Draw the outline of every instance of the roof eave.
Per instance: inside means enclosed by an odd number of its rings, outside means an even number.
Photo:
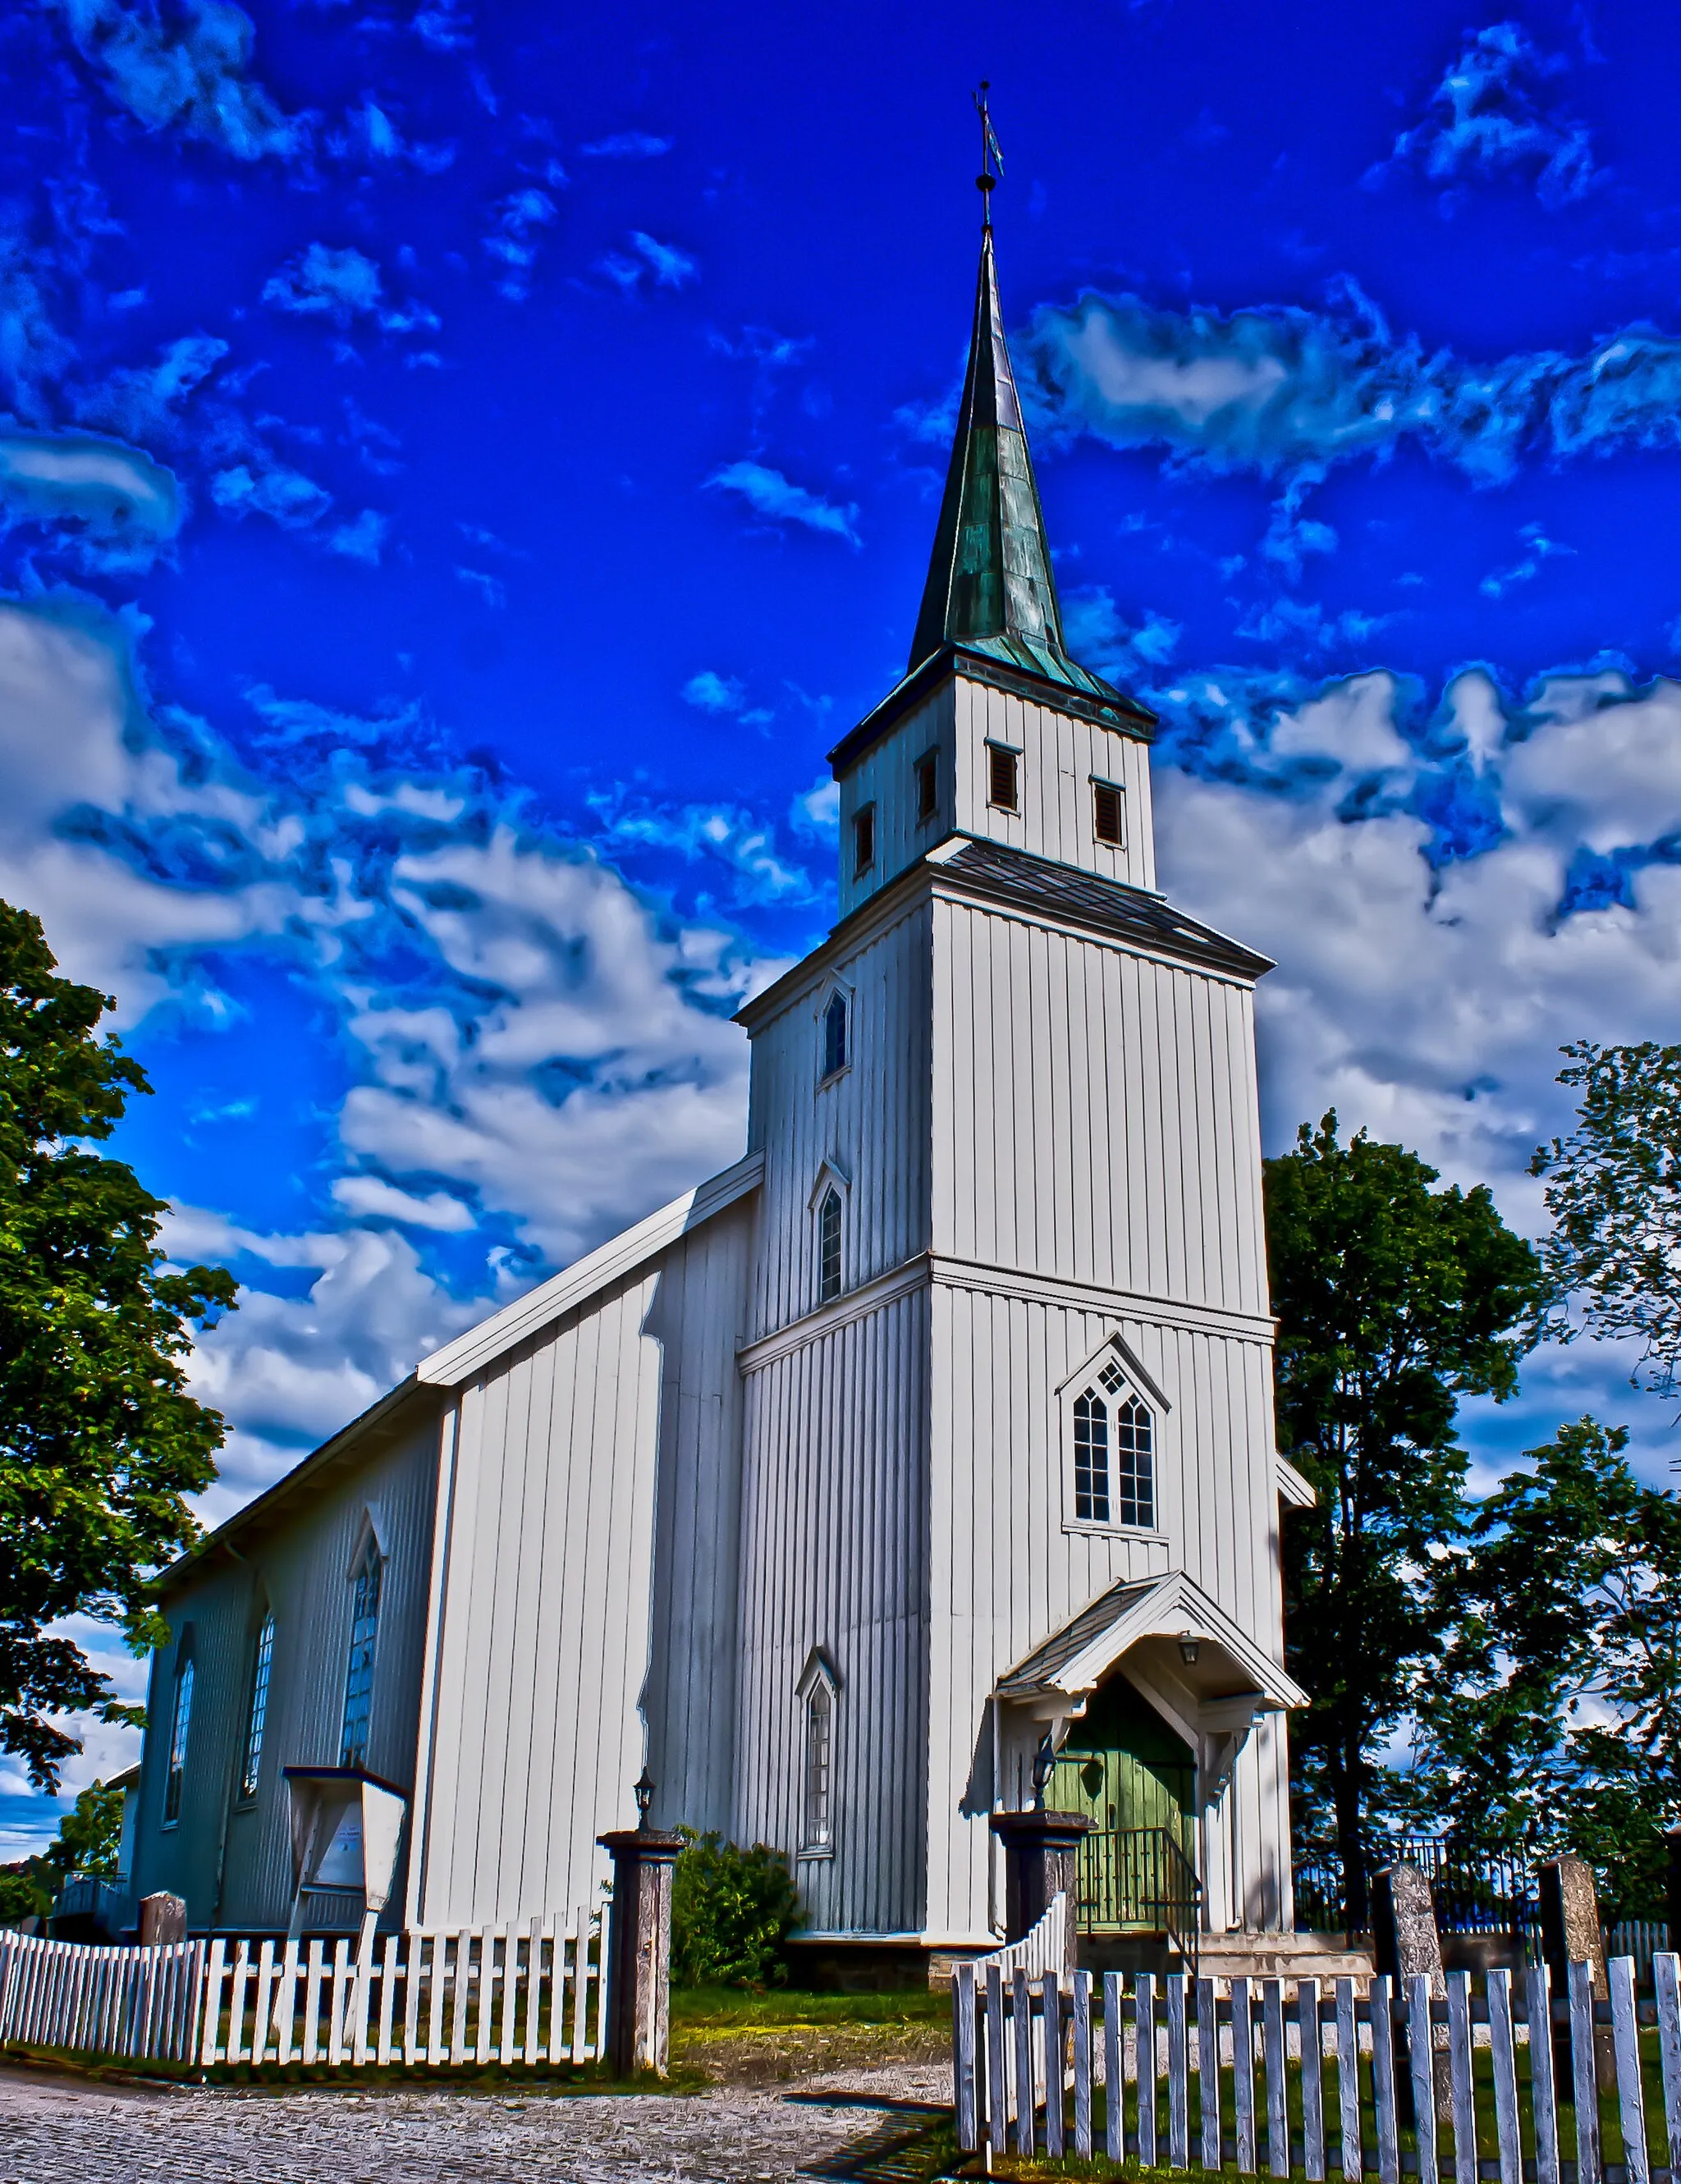
[[[1088,675],[1092,691],[1013,661],[1006,662],[977,645],[949,642],[919,663],[828,754],[827,761],[837,778],[885,735],[948,675],[966,675],[970,679],[1049,706],[1136,741],[1153,742],[1159,718],[1151,710],[1095,677]]]

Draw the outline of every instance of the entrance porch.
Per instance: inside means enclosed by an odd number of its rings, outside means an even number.
[[[1000,1679],[994,1690],[997,1791],[1003,1808],[1026,1808],[1041,1797],[1046,1808],[1079,1814],[1089,1825],[1078,1858],[1080,1959],[1096,1969],[1133,1967],[1172,1959],[1193,1967],[1213,1936],[1292,1930],[1287,1799],[1276,1716],[1305,1700],[1295,1682],[1183,1571],[1111,1586]]]

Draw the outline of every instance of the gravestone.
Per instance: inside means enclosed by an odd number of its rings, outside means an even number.
[[[1432,1999],[1445,2001],[1447,1990],[1441,1946],[1428,1879],[1421,1869],[1405,1863],[1380,1869],[1372,1882],[1372,1913],[1376,1973],[1389,1976],[1400,1999],[1410,2000],[1411,1979],[1421,1975],[1428,1978]],[[1414,2121],[1410,2056],[1404,2029],[1398,2025],[1395,2031],[1396,2090],[1405,2126],[1411,2129]],[[1445,2050],[1436,2048],[1433,2033],[1433,2078],[1437,2114],[1452,2116],[1450,2059]]]
[[[1084,1814],[1033,1809],[994,1814],[989,1825],[1004,1844],[1005,1857],[1005,1942],[1020,1940],[1036,1925],[1059,1892],[1067,1898],[1066,1970],[1073,1970],[1077,1936],[1076,1912],[1079,1898],[1078,1864],[1080,1844],[1092,1825]]]
[[[138,1907],[138,1942],[143,1946],[183,1942],[186,1937],[186,1904],[183,1898],[162,1891],[141,1899]]]
[[[1609,1991],[1605,1947],[1592,1868],[1578,1858],[1566,1854],[1542,1863],[1538,1870],[1543,1948],[1555,2001],[1568,1999],[1568,1964],[1585,1961],[1591,1968],[1592,1991],[1596,2002],[1609,2000]],[[1614,2091],[1617,2085],[1613,2039],[1610,2026],[1595,2030],[1596,2071],[1601,2091]],[[1555,2052],[1560,2086],[1571,2085],[1568,2025],[1555,2026]]]
[[[635,1788],[640,1820],[637,1829],[611,1831],[598,1839],[613,1857],[614,1871],[608,1947],[608,2058],[615,2077],[632,2077],[646,2071],[664,2078],[669,2070],[669,2013],[672,1886],[675,1863],[683,1847],[682,1836],[650,1829],[646,1821],[654,1787],[645,1771]]]

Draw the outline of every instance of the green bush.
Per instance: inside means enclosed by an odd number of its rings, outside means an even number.
[[[799,1900],[786,1863],[779,1853],[761,1844],[747,1850],[726,1841],[715,1831],[700,1835],[684,1828],[685,1845],[676,1863],[672,1900],[672,1976],[677,1986],[762,1988],[787,1983],[786,1942],[799,1918]]]

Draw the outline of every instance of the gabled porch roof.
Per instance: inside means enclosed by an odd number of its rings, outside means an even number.
[[[1103,1593],[999,1679],[995,1689],[1000,1697],[1023,1699],[1060,1694],[1076,1698],[1091,1691],[1134,1645],[1150,1637],[1176,1640],[1187,1634],[1226,1656],[1225,1680],[1230,1685],[1233,1669],[1273,1712],[1305,1705],[1307,1693],[1183,1570],[1147,1580],[1118,1584]]]

